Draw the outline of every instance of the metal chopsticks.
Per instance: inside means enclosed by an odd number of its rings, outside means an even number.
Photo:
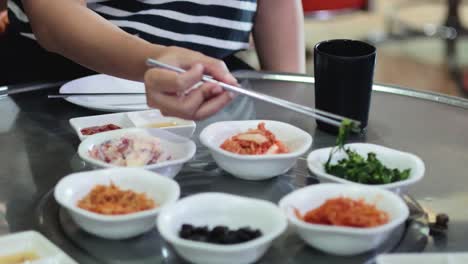
[[[301,105],[285,100],[243,88],[235,86],[222,82],[216,80],[212,77],[205,74],[202,78],[203,82],[208,82],[215,83],[219,85],[226,90],[238,93],[285,108],[314,118],[321,121],[334,126],[340,127],[342,120],[347,119],[353,122],[356,129],[360,126],[360,122],[352,119],[320,110]],[[148,66],[161,68],[173,71],[184,74],[185,70],[171,65],[166,64],[156,60],[149,58],[146,62]]]
[[[340,127],[342,120],[347,119],[353,122],[354,131],[359,129],[360,122],[355,120],[321,110],[308,107],[275,97],[243,88],[227,84],[216,80],[212,76],[204,75],[201,81],[207,82],[216,83],[226,90],[245,95],[255,99],[270,103],[314,118],[328,124],[338,127]],[[72,96],[116,96],[145,95],[145,93],[136,92],[138,93],[69,93],[48,95],[48,98],[66,98]],[[165,69],[180,73],[185,73],[183,69],[170,65],[161,62],[153,59],[147,59],[147,65],[151,67],[156,67]]]
[[[129,96],[140,95],[144,95],[147,93],[141,92],[134,92],[128,93],[129,92],[125,93],[70,93],[52,94],[48,95],[48,98],[52,99],[55,98],[65,98],[73,96]]]
[[[32,83],[18,84],[4,86],[0,86],[0,96],[7,95],[11,95],[29,92],[32,92],[45,89],[54,88],[62,85],[66,82],[64,81],[60,81],[62,82],[56,82],[48,83],[50,82],[45,83],[39,82]]]

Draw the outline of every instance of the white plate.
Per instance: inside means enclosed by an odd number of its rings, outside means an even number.
[[[9,256],[23,252],[33,252],[39,256],[39,259],[27,263],[34,264],[78,264],[61,250],[42,235],[35,231],[27,231],[13,234],[0,237],[0,259],[2,257]]]
[[[142,83],[118,78],[102,74],[98,74],[77,79],[64,84],[60,89],[60,93],[118,93],[145,92],[144,84]],[[146,99],[145,95],[129,95],[127,96],[72,96],[64,99],[71,103],[94,110],[112,112],[144,110],[149,109],[146,103]]]
[[[468,263],[468,253],[446,253],[448,254],[440,253],[431,253],[423,254],[417,253],[419,254],[389,254],[379,255],[376,260],[376,264],[412,264],[416,263],[427,264],[464,264]]]
[[[159,110],[155,109],[154,110],[138,111],[123,113],[118,113],[98,115],[73,118],[69,120],[70,125],[71,125],[80,139],[83,140],[89,136],[81,134],[81,129],[94,126],[100,126],[108,124],[113,124],[121,127],[122,128],[128,128],[141,127],[146,128],[150,124],[170,122],[175,122],[177,125],[169,127],[162,127],[161,129],[168,131],[181,136],[190,138],[193,134],[196,128],[196,122],[173,117],[163,117]]]

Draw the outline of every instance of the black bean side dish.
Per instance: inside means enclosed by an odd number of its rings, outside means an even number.
[[[211,230],[206,226],[199,227],[195,227],[189,224],[183,224],[179,232],[179,236],[182,238],[195,241],[226,245],[231,244],[236,244],[246,242],[257,238],[262,236],[262,232],[258,229],[252,229],[249,227],[243,227],[236,230],[231,230],[225,226],[216,226]]]

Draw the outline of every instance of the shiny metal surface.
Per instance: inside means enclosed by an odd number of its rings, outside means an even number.
[[[31,92],[45,89],[54,88],[61,85],[65,83],[66,82],[57,82],[49,83],[51,82],[48,82],[44,83],[36,83],[22,84],[3,86],[0,87],[0,96],[3,95],[10,95],[22,93]]]
[[[98,263],[95,257],[83,248],[82,237],[94,241],[90,235],[74,233],[72,227],[49,193],[60,178],[72,172],[89,169],[81,162],[76,153],[79,140],[67,122],[70,118],[100,113],[73,105],[61,100],[46,100],[47,95],[43,90],[4,98],[0,102],[0,232],[5,233],[31,229],[39,230],[60,247],[82,263]],[[446,237],[430,238],[424,251],[462,251],[468,249],[468,212],[465,207],[468,202],[466,167],[468,160],[468,110],[461,105],[451,104],[433,99],[429,100],[403,95],[406,90],[400,90],[400,94],[376,91],[373,94],[369,124],[367,134],[354,137],[351,141],[367,141],[414,153],[422,158],[426,165],[426,174],[424,179],[410,189],[410,193],[427,211],[448,213],[451,220]],[[183,195],[206,191],[222,191],[263,198],[276,202],[285,194],[295,188],[316,182],[313,176],[304,169],[304,164],[301,160],[293,171],[269,181],[249,182],[236,179],[222,172],[211,162],[208,154],[201,148],[195,159],[175,179],[181,183]],[[262,118],[286,121],[307,131],[314,137],[312,150],[334,144],[334,137],[315,129],[315,121],[266,103],[255,102],[239,97],[223,113],[198,124],[197,132],[209,123],[217,120]],[[315,263],[342,263],[343,259],[325,255],[305,246],[294,235],[278,241],[272,254],[265,259],[281,259],[285,261],[277,263],[308,263],[313,259]],[[250,82],[252,89],[308,106],[314,107],[314,93],[312,84],[257,79]],[[114,254],[113,263],[136,263],[119,251]],[[167,255],[161,263],[177,263],[178,259],[162,247],[161,256]],[[370,260],[370,255],[347,259],[347,263],[362,263]],[[297,253],[295,259],[285,259],[280,257],[284,249]],[[407,251],[419,250],[421,245],[409,242]],[[416,237],[427,231],[415,228]],[[158,250],[155,244],[147,245],[148,250]]]
[[[373,84],[373,90],[376,91],[407,96],[432,101],[438,102],[455,106],[463,107],[468,109],[468,99],[431,92],[417,90],[413,89],[396,87],[388,86],[389,85]],[[235,73],[235,77],[242,79],[258,80],[271,81],[279,81],[300,83],[311,84],[315,84],[315,78],[310,76],[298,75],[288,75],[272,73],[261,73],[253,71],[239,71]]]
[[[137,92],[139,93],[67,93],[55,94],[51,94],[47,95],[47,98],[52,99],[61,99],[70,97],[85,96],[85,97],[92,96],[127,96],[140,95],[144,95],[147,93],[143,93]]]

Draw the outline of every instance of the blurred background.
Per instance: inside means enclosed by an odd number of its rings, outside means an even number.
[[[468,98],[468,39],[463,37],[468,35],[468,31],[464,28],[464,24],[468,29],[468,3],[460,0],[313,0],[302,0],[305,13],[305,29],[306,47],[308,52],[307,69],[309,74],[313,75],[313,46],[322,40],[338,38],[347,38],[364,40],[374,43],[378,50],[375,82],[441,93]],[[249,63],[258,67],[258,63],[253,50],[241,54]]]
[[[307,73],[313,75],[313,47],[317,42],[328,39],[341,38],[348,38],[368,41],[376,45],[378,50],[375,82],[386,84],[436,92],[468,98],[468,40],[464,37],[468,35],[468,17],[468,4],[460,0],[302,0],[305,14],[305,31],[307,54]],[[258,68],[258,62],[255,55],[255,48],[238,55],[253,66]],[[7,14],[3,11],[0,15],[0,32],[4,31],[7,24]],[[0,10],[6,10],[6,0],[0,0]]]

